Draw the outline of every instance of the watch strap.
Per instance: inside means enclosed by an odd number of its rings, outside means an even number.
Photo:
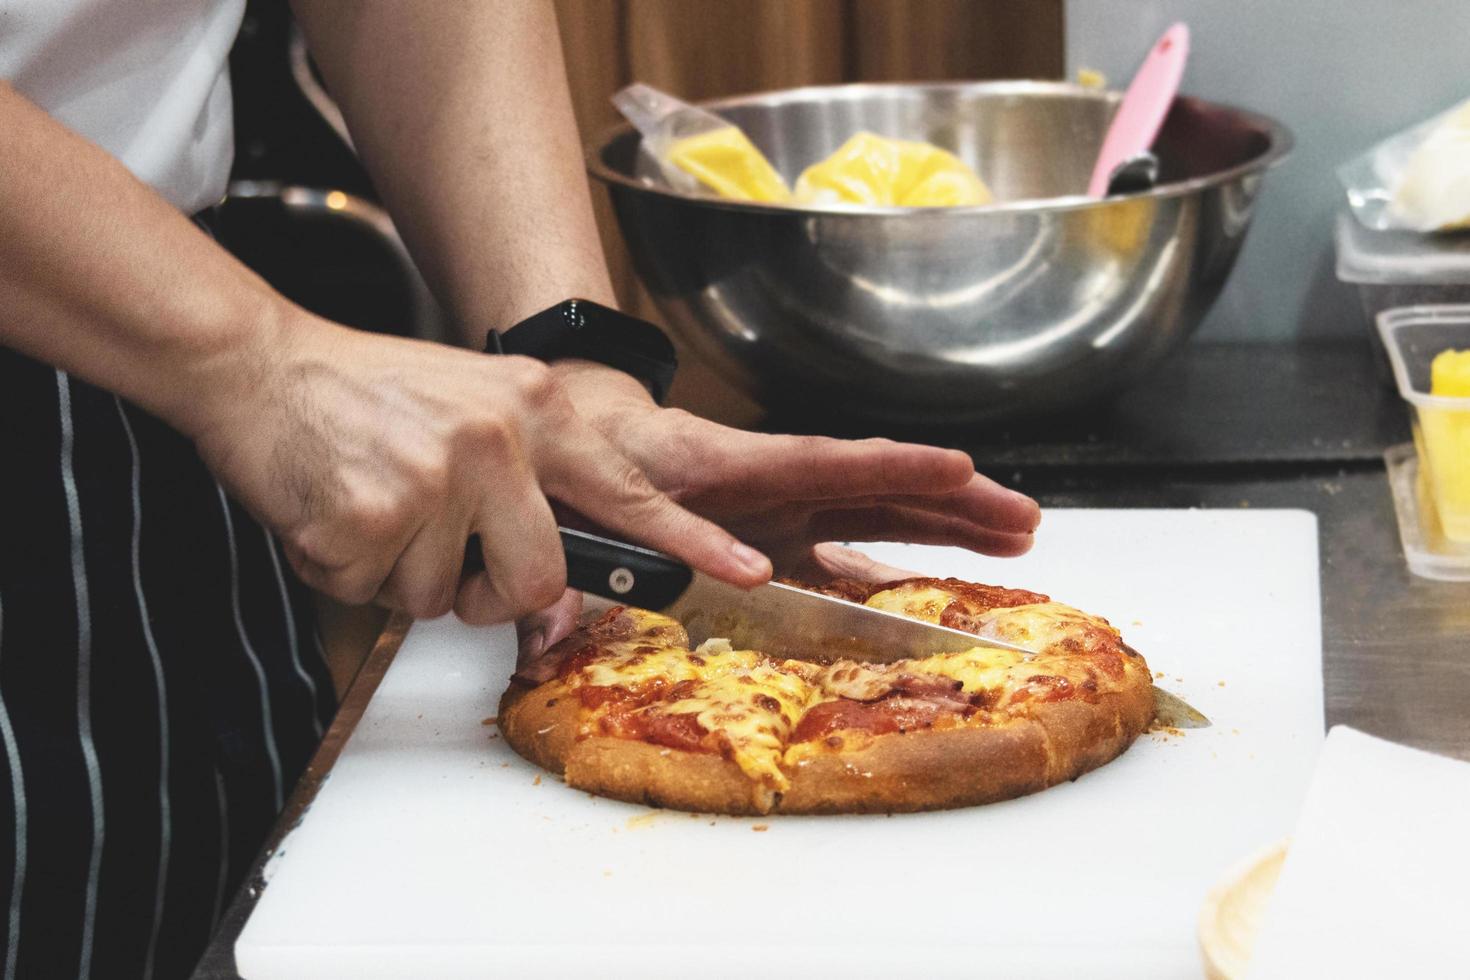
[[[547,363],[568,358],[585,359],[623,371],[641,382],[657,402],[662,403],[667,394],[677,367],[677,357],[672,343],[658,327],[641,319],[588,300],[570,299],[533,315],[503,332],[490,331],[487,337],[486,352],[528,356]]]

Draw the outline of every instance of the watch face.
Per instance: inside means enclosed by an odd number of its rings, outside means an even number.
[[[586,311],[589,304],[585,301],[577,299],[570,299],[561,304],[560,311],[563,319],[571,329],[576,330],[586,327]]]

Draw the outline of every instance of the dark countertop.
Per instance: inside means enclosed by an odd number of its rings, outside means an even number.
[[[1165,467],[1354,461],[1377,461],[1386,447],[1409,438],[1401,400],[1389,382],[1386,362],[1364,342],[1293,345],[1196,343],[1185,347],[1145,382],[1109,402],[1050,419],[919,433],[847,421],[771,418],[767,428],[857,436],[874,435],[917,438],[970,451],[983,467]]]
[[[1066,420],[965,432],[929,433],[926,440],[966,448],[985,472],[1036,497],[1044,507],[1231,507],[1303,508],[1319,517],[1326,720],[1419,747],[1470,760],[1470,583],[1438,583],[1410,575],[1403,559],[1382,460],[1383,449],[1409,438],[1405,411],[1365,343],[1322,345],[1191,345],[1150,384],[1139,387],[1112,404]],[[261,863],[308,804],[392,659],[404,624],[394,622],[364,667],[263,853]],[[255,901],[258,865],[195,974],[196,980],[235,980],[233,945]],[[773,419],[769,428],[802,429]],[[849,429],[844,435],[880,434]]]
[[[1324,692],[1327,725],[1344,724],[1393,740],[1470,761],[1470,583],[1437,582],[1410,575],[1401,553],[1393,507],[1382,465],[1366,462],[1353,464],[1311,464],[1276,473],[1134,475],[1122,479],[1063,473],[1029,476],[1023,486],[1046,507],[1115,507],[1302,508],[1318,516],[1322,599]]]

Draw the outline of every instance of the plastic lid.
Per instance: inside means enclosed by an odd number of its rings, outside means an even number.
[[[1379,284],[1447,284],[1470,283],[1470,233],[1427,235],[1413,232],[1372,230],[1359,223],[1349,211],[1338,214],[1336,230],[1337,258],[1337,277],[1345,282]]]

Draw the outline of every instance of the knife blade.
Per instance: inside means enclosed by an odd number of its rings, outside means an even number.
[[[712,638],[726,638],[738,649],[754,649],[776,658],[827,661],[847,659],[870,663],[885,663],[973,649],[979,645],[1034,655],[1027,647],[995,638],[966,632],[772,581],[748,590],[719,581],[661,553],[577,530],[559,527],[566,558],[569,586],[609,603],[660,611],[683,624],[693,646]],[[1209,727],[1209,719],[1177,696],[1154,685],[1156,711],[1162,723],[1180,729]]]
[[[877,663],[971,649],[978,645],[997,645],[1030,653],[1022,648],[772,581],[747,590],[716,580],[660,553],[563,527],[560,532],[566,554],[569,586],[611,602],[659,611],[684,624],[693,646],[715,637],[728,639],[737,648],[758,650],[776,658],[818,660],[850,659]]]
[[[1153,690],[1155,703],[1155,719],[1158,724],[1168,727],[1182,729],[1196,729],[1212,727],[1210,719],[1180,697],[1154,684]]]

